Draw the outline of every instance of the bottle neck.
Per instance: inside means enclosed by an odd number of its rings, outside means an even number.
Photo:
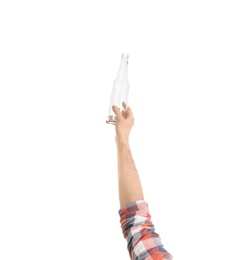
[[[120,65],[117,76],[117,79],[123,80],[127,80],[128,78],[127,79],[128,67],[128,54],[122,54]]]

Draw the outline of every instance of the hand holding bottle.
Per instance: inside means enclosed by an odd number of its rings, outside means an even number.
[[[115,115],[116,123],[115,125],[116,129],[116,142],[119,140],[126,141],[128,140],[130,132],[134,124],[134,117],[131,108],[127,106],[125,102],[122,102],[122,107],[123,105],[124,110],[120,111],[120,109],[114,105],[113,107],[112,105],[112,110],[113,110],[116,116]]]

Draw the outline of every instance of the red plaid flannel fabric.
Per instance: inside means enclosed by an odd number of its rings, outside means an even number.
[[[131,203],[127,205],[119,210],[120,220],[121,225],[124,237],[127,241],[127,246],[131,260],[168,260],[173,259],[172,255],[164,249],[163,245],[159,236],[155,231],[154,227],[151,221],[151,216],[148,209],[148,205],[145,200],[140,200]]]

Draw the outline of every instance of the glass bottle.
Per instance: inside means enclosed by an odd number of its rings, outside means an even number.
[[[113,105],[117,106],[120,110],[121,112],[123,108],[122,103],[123,102],[125,102],[128,106],[129,87],[129,83],[127,75],[128,69],[128,59],[129,55],[125,53],[122,53],[120,65],[117,76],[118,77],[114,80],[111,95],[109,108],[108,115],[106,122],[110,124],[116,124],[115,114],[112,109]]]

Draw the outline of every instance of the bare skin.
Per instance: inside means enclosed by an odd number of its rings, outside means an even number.
[[[131,108],[129,107],[123,102],[123,106],[124,110],[120,111],[120,109],[115,106],[111,107],[116,115],[115,118],[117,121],[115,127],[116,132],[116,136],[115,140],[117,145],[118,172],[118,180],[119,194],[120,206],[121,208],[134,201],[139,200],[144,200],[144,196],[138,172],[135,165],[132,155],[129,143],[129,135],[132,128],[134,124],[134,117]]]

